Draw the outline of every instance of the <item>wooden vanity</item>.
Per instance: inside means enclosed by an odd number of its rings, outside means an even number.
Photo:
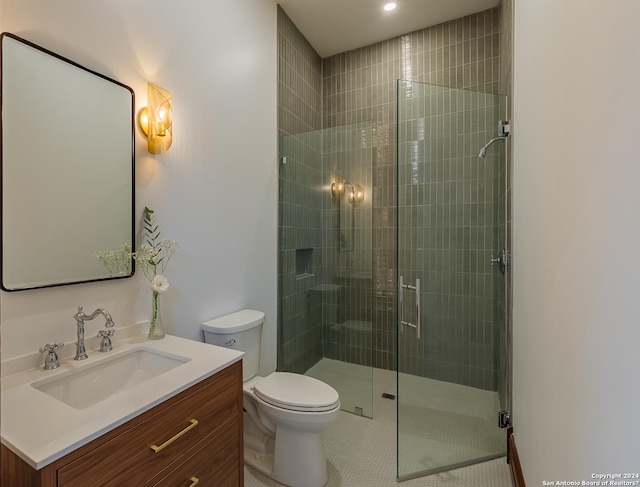
[[[36,470],[6,446],[2,444],[0,485],[16,487],[135,486],[196,486],[237,487],[243,485],[243,420],[242,361],[237,361],[187,389],[40,469]]]

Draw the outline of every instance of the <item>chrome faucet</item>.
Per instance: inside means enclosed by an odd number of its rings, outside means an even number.
[[[92,320],[99,314],[104,316],[106,320],[105,326],[112,332],[112,330],[114,323],[108,311],[102,308],[96,309],[92,314],[88,315],[84,314],[82,306],[78,306],[78,312],[74,316],[77,323],[77,331],[76,354],[73,360],[83,360],[88,358],[85,348],[84,339],[84,322]],[[103,349],[101,345],[101,351],[108,351]],[[111,350],[110,346],[107,350]],[[109,333],[110,336],[114,333]]]

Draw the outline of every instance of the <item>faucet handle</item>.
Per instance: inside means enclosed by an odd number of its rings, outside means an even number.
[[[100,347],[99,352],[107,352],[112,350],[112,346],[110,337],[114,335],[115,331],[113,328],[108,328],[110,329],[100,330],[97,335],[98,338],[101,338],[100,343]]]
[[[41,348],[39,350],[40,353],[49,352],[54,352],[64,347],[64,343],[62,342],[57,342],[59,343],[47,344]]]
[[[44,370],[51,370],[59,367],[60,365],[58,357],[56,351],[65,346],[63,342],[57,342],[59,343],[47,344],[38,350],[41,354],[47,352],[47,356],[45,358]]]

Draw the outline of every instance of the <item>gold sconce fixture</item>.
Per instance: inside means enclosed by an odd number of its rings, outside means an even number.
[[[172,94],[166,90],[154,84],[148,83],[148,106],[141,109],[138,114],[138,122],[141,130],[147,136],[149,153],[157,155],[164,153],[169,149],[172,143]]]
[[[344,179],[340,179],[335,182],[332,183],[331,188],[332,195],[339,198],[340,197],[344,194],[345,190],[346,182]]]
[[[348,196],[349,201],[353,203],[362,203],[364,200],[364,190],[360,185],[356,184],[354,185],[350,185],[351,189]]]
[[[365,195],[364,189],[358,184],[352,184],[343,179],[339,179],[331,184],[331,190],[333,197],[339,200],[346,193],[348,202],[353,203],[361,203],[364,201]]]

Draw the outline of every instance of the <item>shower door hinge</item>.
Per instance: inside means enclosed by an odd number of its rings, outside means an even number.
[[[491,254],[490,261],[491,266],[494,266],[494,264],[499,264],[499,268],[500,272],[504,274],[506,272],[506,268],[508,261],[507,251],[503,248],[499,253],[497,257]]]
[[[498,422],[499,428],[506,428],[510,426],[511,426],[511,420],[510,411],[503,410],[499,412],[498,418]]]

